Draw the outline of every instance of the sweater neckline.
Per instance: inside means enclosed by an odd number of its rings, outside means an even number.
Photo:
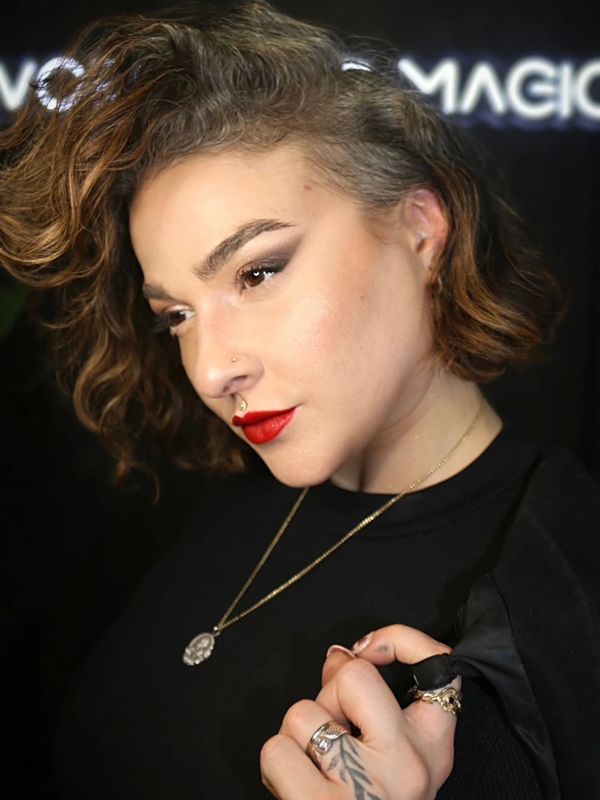
[[[538,461],[540,454],[539,445],[519,438],[505,425],[484,451],[460,472],[440,482],[407,494],[382,514],[360,534],[361,538],[376,538],[409,534],[446,523],[470,511],[523,478]],[[395,495],[394,494],[374,493],[344,489],[329,480],[309,489],[302,516],[306,522],[337,539],[346,528],[351,527]]]

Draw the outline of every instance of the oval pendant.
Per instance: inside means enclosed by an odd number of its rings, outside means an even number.
[[[192,639],[185,649],[183,655],[183,661],[186,665],[191,666],[197,665],[209,658],[213,650],[215,642],[214,634],[206,632],[198,635]]]

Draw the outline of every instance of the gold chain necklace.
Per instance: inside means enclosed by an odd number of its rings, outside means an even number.
[[[183,653],[183,660],[186,665],[194,666],[208,659],[214,649],[215,639],[223,630],[251,613],[265,604],[298,581],[323,561],[356,534],[371,523],[408,493],[412,491],[448,462],[472,431],[481,415],[484,406],[483,399],[474,419],[460,438],[440,461],[432,468],[411,483],[362,520],[320,555],[295,574],[243,611],[230,618],[231,614],[282,537],[308,493],[308,486],[302,490],[279,529],[242,587],[212,631],[199,634],[190,641]]]

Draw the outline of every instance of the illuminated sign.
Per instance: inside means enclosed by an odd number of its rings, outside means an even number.
[[[37,91],[37,96],[42,105],[53,111],[58,105],[58,101],[43,88],[43,82],[53,71],[60,68],[71,71],[77,78],[84,74],[84,66],[72,59],[67,59],[59,55],[50,58],[41,64],[32,58],[24,59],[17,63],[17,68],[12,70],[0,60],[0,119],[15,111],[23,105],[31,89],[33,83],[40,82],[40,87]],[[61,100],[61,108],[66,108],[69,104]]]
[[[555,61],[541,56],[527,56],[503,68],[492,60],[479,60],[466,65],[466,60],[448,56],[426,67],[415,57],[406,56],[397,60],[397,69],[413,86],[431,98],[443,112],[467,123],[474,121],[497,125],[528,125],[534,127],[579,125],[600,129],[600,58],[580,63],[570,60]],[[58,107],[58,102],[43,86],[43,80],[56,68],[69,69],[77,78],[83,74],[84,67],[76,61],[55,56],[40,64],[33,59],[23,59],[12,71],[0,60],[0,118],[5,117],[23,104],[33,82],[41,81],[37,94],[39,102],[51,111]],[[357,57],[344,61],[344,69],[370,69],[368,61]],[[63,98],[60,102],[60,109],[67,109],[75,99]]]
[[[443,59],[428,70],[424,69],[413,58],[401,58],[398,62],[398,70],[422,92],[437,97],[441,111],[463,117],[479,116],[492,121],[556,122],[575,121],[600,125],[600,59],[595,59],[578,65],[571,61],[553,61],[547,58],[532,56],[516,61],[503,73],[489,61],[477,61],[466,71],[456,57]]]

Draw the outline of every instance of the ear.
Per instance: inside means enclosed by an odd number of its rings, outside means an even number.
[[[445,210],[439,196],[430,188],[419,188],[411,191],[406,195],[403,201],[402,216],[415,252],[421,259],[426,268],[431,269],[435,264],[436,258],[443,250],[447,240],[448,232],[448,222]]]

